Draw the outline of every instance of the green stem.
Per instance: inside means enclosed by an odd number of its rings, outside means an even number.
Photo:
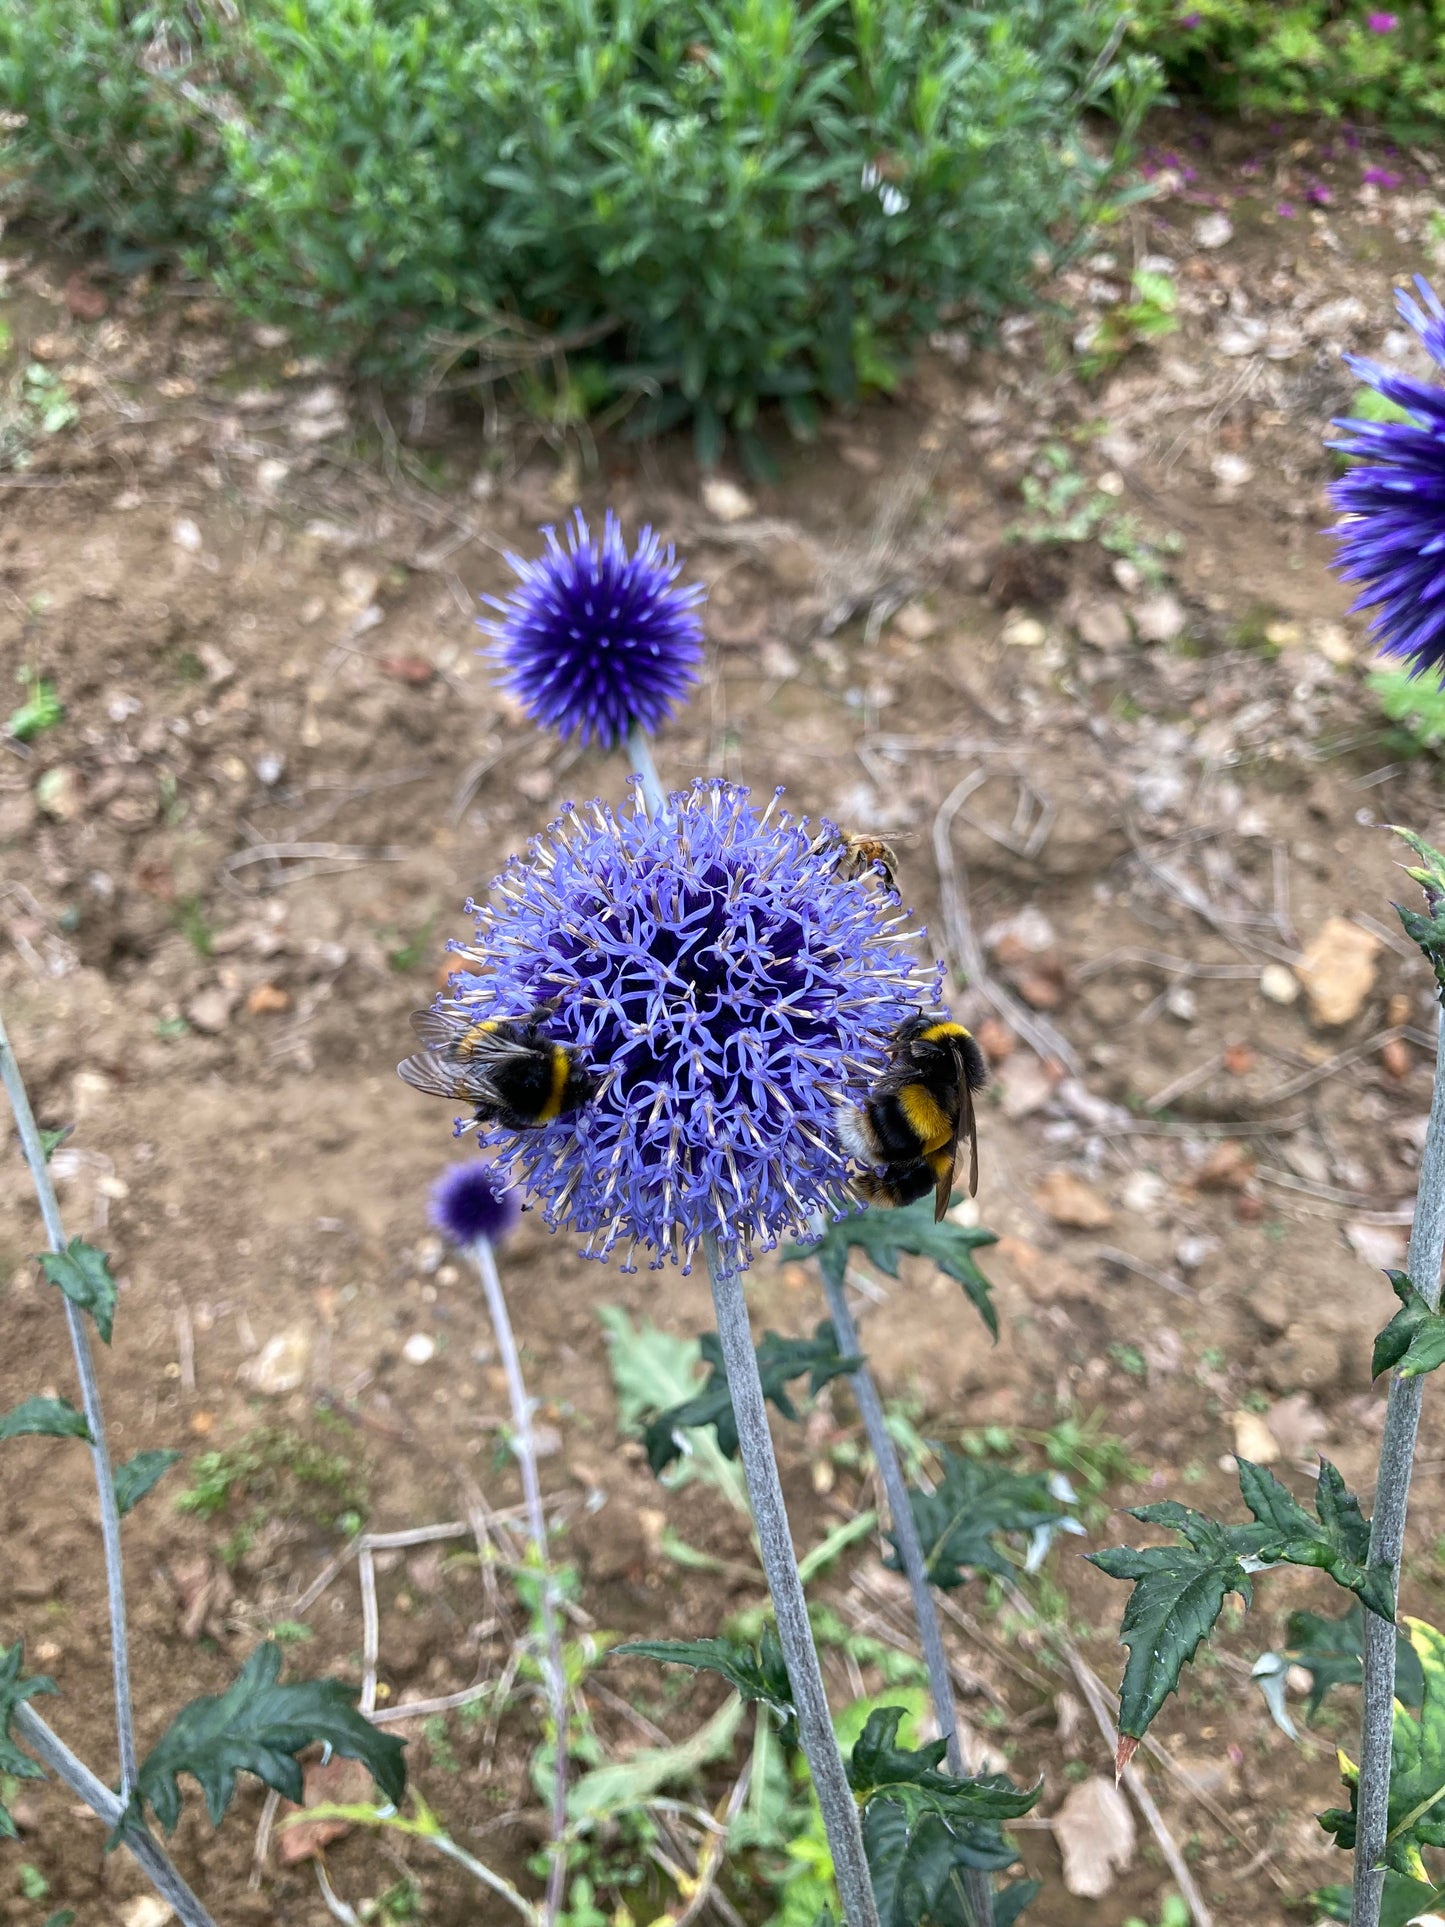
[[[831,1719],[781,1489],[740,1272],[721,1257],[715,1237],[703,1240],[712,1286],[719,1336],[764,1570],[771,1595],[801,1737],[822,1814],[847,1927],[880,1927],[869,1874],[858,1809],[848,1782]]]
[[[1352,1927],[1378,1927],[1383,1889],[1393,1731],[1396,1642],[1396,1627],[1368,1611],[1364,1614],[1364,1673]],[[1424,1387],[1424,1377],[1405,1378],[1396,1370],[1390,1383],[1371,1527],[1369,1563],[1389,1565],[1397,1602],[1409,1490]],[[1407,1264],[1408,1276],[1433,1311],[1440,1306],[1442,1257],[1445,1253],[1445,1011],[1443,1007],[1437,1025],[1437,1056],[1432,1103],[1423,1151]]]

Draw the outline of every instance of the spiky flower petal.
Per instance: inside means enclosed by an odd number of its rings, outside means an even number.
[[[1385,368],[1366,358],[1348,355],[1344,359],[1361,380],[1411,419],[1379,422],[1350,418],[1336,422],[1347,438],[1331,443],[1355,462],[1330,491],[1342,518],[1337,527],[1337,565],[1343,579],[1364,584],[1353,610],[1374,609],[1370,630],[1384,649],[1409,661],[1412,674],[1445,670],[1445,387]],[[1437,366],[1445,370],[1445,310],[1429,285],[1417,276],[1418,301],[1402,290],[1396,292],[1400,315],[1417,334]]]
[[[455,1244],[466,1246],[483,1239],[496,1246],[514,1229],[521,1215],[521,1196],[504,1173],[489,1159],[476,1159],[451,1167],[438,1179],[431,1193],[430,1215],[433,1225]]]
[[[604,1256],[625,1240],[627,1269],[638,1246],[688,1268],[704,1234],[712,1233],[737,1264],[808,1226],[816,1212],[833,1219],[849,1207],[846,1160],[835,1138],[834,1103],[884,1068],[890,1034],[941,988],[939,970],[921,971],[907,954],[903,913],[864,882],[838,880],[836,850],[771,805],[760,816],[742,789],[714,779],[672,797],[667,813],[649,815],[637,794],[619,812],[599,803],[567,810],[498,880],[491,905],[477,909],[476,943],[461,950],[475,968],[452,976],[448,998],[475,1002],[479,1014],[522,1014],[557,1000],[545,1028],[604,1077],[589,1103],[536,1130],[480,1132],[481,1142],[501,1146],[552,1226],[567,1224],[589,1237],[589,1255]]]
[[[608,511],[600,540],[593,538],[578,508],[562,546],[553,527],[545,527],[546,551],[531,561],[509,552],[507,559],[521,584],[506,601],[484,598],[502,617],[479,625],[494,639],[490,654],[504,672],[503,679],[536,722],[608,749],[623,741],[634,722],[651,733],[665,721],[696,680],[702,657],[702,626],[693,610],[705,595],[701,586],[675,587],[682,566],[649,526],[640,531],[636,549],[629,555],[616,517]]]

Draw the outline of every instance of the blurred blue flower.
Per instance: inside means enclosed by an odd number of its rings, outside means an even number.
[[[1364,584],[1352,609],[1374,609],[1370,630],[1384,650],[1409,660],[1413,674],[1445,669],[1445,387],[1387,369],[1365,358],[1347,354],[1345,361],[1362,381],[1411,417],[1408,421],[1340,420],[1346,438],[1329,444],[1354,459],[1353,467],[1331,487],[1331,499],[1343,518],[1337,526],[1337,567],[1345,580]],[[1429,285],[1417,276],[1418,300],[1397,290],[1399,312],[1421,340],[1437,366],[1445,370],[1445,310]]]
[[[634,722],[651,733],[665,721],[696,680],[702,657],[702,625],[693,611],[705,594],[701,586],[674,587],[682,566],[649,526],[641,529],[635,551],[629,555],[617,520],[609,510],[600,540],[593,538],[578,508],[562,546],[553,527],[545,527],[546,553],[531,561],[510,552],[506,558],[521,583],[506,601],[484,598],[502,619],[479,624],[494,640],[488,655],[504,670],[504,680],[537,723],[610,749],[621,742]]]
[[[864,881],[838,881],[836,846],[814,846],[804,827],[770,805],[760,816],[743,789],[712,779],[673,796],[667,814],[649,817],[636,791],[620,812],[600,803],[569,809],[497,880],[494,905],[479,908],[475,945],[457,946],[476,968],[453,975],[447,993],[489,1014],[525,1013],[557,999],[546,1029],[555,1040],[574,1047],[604,1082],[591,1102],[538,1130],[480,1129],[481,1143],[503,1146],[552,1227],[567,1224],[589,1238],[588,1256],[602,1257],[629,1240],[623,1268],[632,1270],[638,1246],[689,1269],[703,1234],[711,1232],[736,1264],[807,1228],[815,1212],[834,1218],[849,1208],[846,1161],[835,1139],[834,1106],[846,1087],[876,1076],[886,1063],[890,1033],[940,991],[940,969],[921,970],[906,952],[905,915]]]
[[[474,1159],[446,1170],[432,1189],[429,1214],[433,1225],[455,1244],[466,1246],[484,1238],[496,1246],[515,1228],[521,1213],[521,1195],[511,1184],[506,1174],[489,1159]]]

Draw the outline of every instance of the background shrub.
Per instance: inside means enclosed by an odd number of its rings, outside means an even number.
[[[0,96],[18,116],[7,155],[34,201],[135,240],[187,245],[241,308],[368,372],[415,380],[448,364],[460,372],[503,351],[503,365],[561,366],[536,344],[560,339],[570,351],[549,405],[567,416],[617,401],[653,428],[692,414],[704,457],[716,455],[727,423],[746,433],[771,397],[805,433],[816,402],[894,384],[911,344],[945,318],[985,315],[1022,298],[1033,275],[1108,206],[1112,161],[1082,139],[1085,110],[1111,99],[1132,126],[1153,94],[1151,63],[1107,58],[1119,0],[508,0],[258,0],[239,14],[229,0],[197,0],[182,14],[73,0],[0,0]]]
[[[1297,0],[1137,0],[1133,30],[1141,42],[1157,53],[1181,91],[1198,94],[1227,110],[1370,117],[1401,125],[1431,125],[1433,132],[1445,114],[1445,0]]]

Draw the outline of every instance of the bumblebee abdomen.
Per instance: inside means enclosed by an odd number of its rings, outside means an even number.
[[[936,1181],[934,1173],[927,1163],[895,1164],[882,1173],[864,1172],[852,1180],[855,1193],[870,1205],[886,1208],[900,1208],[934,1193]]]
[[[904,1086],[893,1099],[911,1135],[915,1150],[925,1154],[940,1148],[951,1140],[955,1131],[955,1123],[948,1112],[925,1084],[917,1083]]]

